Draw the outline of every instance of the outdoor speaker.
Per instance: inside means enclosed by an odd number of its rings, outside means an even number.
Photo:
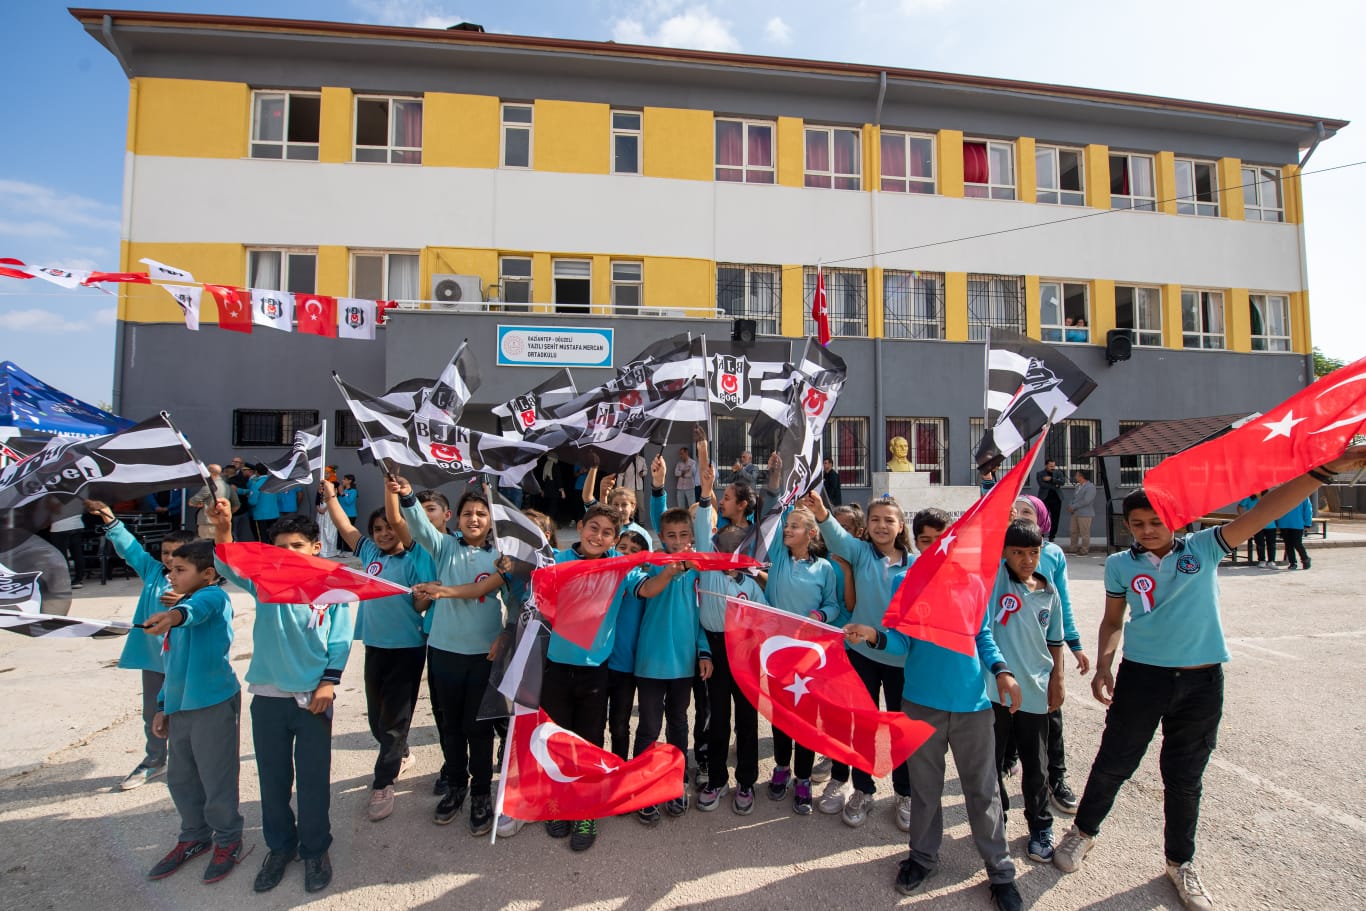
[[[1119,361],[1124,361],[1130,359],[1132,352],[1132,346],[1131,329],[1112,329],[1107,332],[1105,353],[1108,364],[1113,365]]]
[[[754,319],[742,319],[733,320],[732,340],[742,345],[751,345],[755,343],[757,323]]]

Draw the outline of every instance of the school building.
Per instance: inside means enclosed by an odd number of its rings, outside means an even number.
[[[1100,383],[1081,411],[1053,434],[1049,452],[1065,467],[1094,467],[1083,454],[1141,421],[1256,412],[1313,380],[1300,169],[1318,143],[1347,125],[1341,120],[1099,90],[895,68],[486,33],[474,26],[435,30],[225,16],[73,9],[73,15],[123,66],[130,83],[120,269],[135,270],[143,257],[190,270],[200,282],[402,301],[373,342],[317,338],[259,328],[250,336],[220,331],[207,294],[200,332],[186,331],[178,305],[159,287],[121,286],[114,405],[134,419],[167,407],[206,457],[277,456],[296,426],[330,419],[330,459],[354,472],[357,439],[330,372],[376,393],[409,376],[432,376],[468,337],[484,374],[468,419],[477,429],[493,429],[483,408],[523,392],[551,373],[529,363],[525,342],[549,339],[558,363],[574,360],[575,339],[610,337],[605,364],[620,364],[651,341],[682,330],[730,340],[737,319],[750,320],[760,340],[808,336],[817,263],[824,263],[834,349],[851,367],[827,444],[851,498],[864,496],[895,435],[909,439],[911,459],[937,483],[976,484],[971,454],[982,430],[984,343],[988,329],[1013,329],[1056,344]],[[744,419],[720,416],[717,459],[724,468],[747,445]],[[1129,329],[1133,357],[1109,364],[1105,346],[1110,329]],[[1146,464],[1135,456],[1110,466],[1110,477],[1136,485]],[[573,368],[580,389],[604,380],[604,368]]]

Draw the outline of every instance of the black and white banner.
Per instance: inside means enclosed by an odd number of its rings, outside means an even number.
[[[492,413],[502,421],[509,421],[512,428],[502,428],[502,435],[519,439],[539,429],[537,425],[546,415],[549,410],[562,406],[579,395],[571,375],[567,369],[562,368],[549,378],[525,393],[492,408]]]
[[[1007,456],[1021,448],[1051,421],[1056,423],[1071,415],[1096,387],[1096,383],[1064,354],[1041,342],[1014,333],[993,331],[988,339],[986,404],[987,408],[986,431],[977,449],[976,462],[980,469],[993,468]]]
[[[709,395],[712,406],[728,413],[738,411],[761,412],[776,420],[781,418],[786,407],[786,393],[791,383],[790,342],[766,340],[743,346],[732,341],[708,342],[707,358]]]
[[[187,329],[198,332],[199,326],[201,300],[203,291],[202,287],[164,284],[162,286],[175,300],[182,310]]]
[[[417,409],[417,416],[434,420],[453,422],[458,421],[473,392],[479,388],[481,381],[478,365],[467,341],[462,341],[456,353],[437,379],[424,394]]]
[[[278,492],[298,486],[311,486],[321,482],[324,465],[324,443],[328,423],[324,420],[318,425],[295,432],[291,451],[282,459],[266,465],[268,478],[261,486],[262,492]]]
[[[522,565],[521,574],[529,574],[532,570],[555,564],[555,554],[540,527],[499,494],[495,493],[492,508],[495,535],[499,553]]]
[[[41,595],[38,581],[42,574],[40,571],[17,573],[12,573],[0,564],[0,610],[26,612],[38,612],[41,606]]]
[[[292,293],[277,290],[259,289],[250,289],[253,324],[286,332],[292,332],[294,319],[294,297]]]
[[[70,638],[110,638],[128,635],[132,628],[129,624],[113,621],[105,621],[0,608],[0,629],[35,638],[65,639]]]

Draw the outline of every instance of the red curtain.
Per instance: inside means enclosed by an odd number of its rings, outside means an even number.
[[[985,143],[965,143],[963,147],[964,171],[964,181],[967,183],[986,184],[990,183],[990,173],[987,149]]]

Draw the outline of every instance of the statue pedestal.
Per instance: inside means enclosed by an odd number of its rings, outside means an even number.
[[[872,476],[872,489],[874,496],[887,494],[895,498],[905,513],[908,522],[916,511],[927,508],[938,508],[944,510],[956,521],[980,496],[980,490],[974,486],[953,486],[931,485],[928,472],[874,472]]]

